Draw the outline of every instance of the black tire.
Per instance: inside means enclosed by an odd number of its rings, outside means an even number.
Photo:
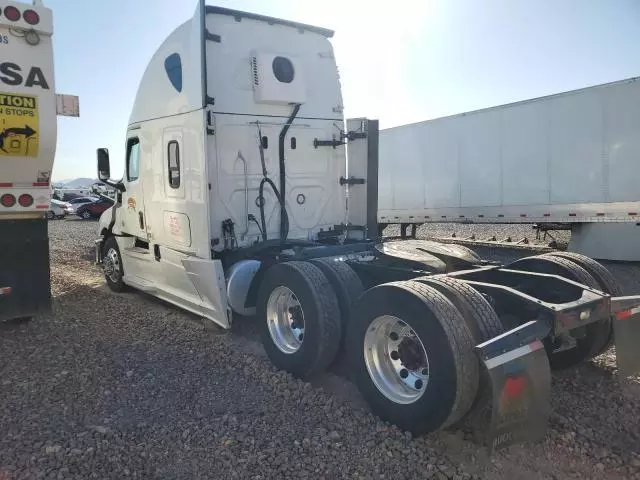
[[[608,340],[610,332],[610,318],[602,321],[591,323],[585,327],[586,331],[585,336],[581,338],[576,338],[576,347],[568,350],[553,352],[553,348],[549,341],[544,342],[548,355],[551,368],[555,370],[559,370],[573,367],[595,356],[597,352]],[[582,267],[570,260],[556,256],[539,255],[541,256],[526,257],[510,264],[509,268],[519,270],[560,275],[571,280],[578,282],[590,288],[599,289],[600,287],[596,279],[592,276]]]
[[[48,212],[47,210],[47,219],[50,220],[56,219],[55,218],[55,213],[53,211],[49,210]]]
[[[307,262],[294,261],[273,265],[265,274],[258,291],[257,312],[260,323],[262,342],[269,359],[277,368],[287,371],[300,378],[305,378],[325,370],[333,361],[338,351],[342,335],[340,311],[336,295],[327,278],[317,266]],[[304,337],[298,350],[292,353],[285,353],[275,344],[269,329],[267,315],[267,306],[270,295],[279,286],[287,287],[297,298],[304,314]]]
[[[564,258],[569,260],[586,270],[597,282],[600,290],[614,297],[624,295],[622,287],[618,281],[613,276],[608,269],[598,262],[591,258],[583,255],[571,252],[551,252],[544,255],[549,256]],[[600,355],[610,348],[613,342],[613,325],[614,317],[609,320],[609,332],[606,339],[602,335],[601,341],[594,345],[593,356]]]
[[[91,219],[93,216],[89,210],[85,210],[80,214],[81,218],[82,218],[86,220]]]
[[[364,292],[364,287],[359,277],[349,265],[342,261],[337,261],[326,258],[320,258],[309,261],[322,271],[329,281],[335,292],[340,310],[343,329],[344,332],[351,314],[352,306]]]
[[[111,236],[106,239],[106,240],[102,248],[103,262],[103,268],[105,268],[105,279],[109,287],[112,291],[120,293],[126,290],[127,286],[123,281],[124,273],[124,269],[122,261],[122,257],[115,237]],[[109,274],[108,265],[106,262],[110,261],[113,262],[113,257],[110,256],[115,254],[119,262],[118,271],[113,274],[114,275]]]
[[[504,328],[497,314],[491,305],[481,293],[465,282],[454,278],[444,276],[422,277],[415,280],[431,286],[447,297],[462,314],[473,336],[474,346],[496,337],[504,333]],[[480,374],[478,393],[469,411],[461,421],[486,420],[490,414],[492,394],[491,382],[487,371],[482,362],[478,361]]]
[[[476,345],[484,342],[488,340],[504,333],[504,328],[497,314],[491,305],[481,293],[465,282],[455,278],[437,275],[433,277],[421,277],[414,280],[431,286],[447,297],[462,314],[467,325],[471,331]]]
[[[461,314],[447,298],[432,287],[416,281],[405,281],[383,284],[369,289],[360,298],[353,310],[353,315],[348,327],[347,340],[349,365],[352,379],[374,413],[381,418],[415,434],[423,434],[447,427],[459,421],[469,410],[477,393],[479,377],[478,361],[473,352],[474,340]],[[364,343],[365,337],[375,319],[386,314],[402,320],[414,331],[421,341],[428,357],[430,375],[424,393],[412,403],[400,403],[392,400],[378,389],[369,372],[365,359]]]

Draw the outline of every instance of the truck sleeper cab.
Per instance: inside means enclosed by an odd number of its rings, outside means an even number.
[[[623,312],[634,324],[640,297],[621,297],[598,263],[580,256],[569,259],[551,255],[522,260],[506,267],[490,264],[465,247],[422,241],[381,243],[376,240],[377,158],[377,122],[360,119],[344,123],[339,80],[328,30],[269,17],[204,5],[201,0],[192,19],[179,26],[157,50],[142,78],[127,131],[125,176],[120,182],[111,181],[108,150],[98,149],[98,178],[118,190],[116,204],[100,216],[95,261],[102,263],[108,285],[117,292],[131,285],[229,328],[235,315],[257,315],[267,356],[277,366],[305,379],[326,369],[344,348],[354,381],[376,414],[404,428],[421,434],[469,420],[479,423],[478,431],[490,431],[487,442],[493,449],[542,435],[548,411],[549,366],[571,366],[604,351],[613,335],[612,315]],[[624,368],[636,368],[632,354]],[[349,151],[349,176],[346,170],[346,147]]]

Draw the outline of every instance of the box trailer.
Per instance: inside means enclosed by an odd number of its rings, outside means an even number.
[[[98,178],[118,191],[116,203],[100,217],[96,242],[96,262],[102,265],[107,284],[116,293],[132,286],[228,328],[236,317],[256,315],[267,357],[278,367],[304,379],[326,369],[344,349],[352,378],[376,415],[419,434],[470,421],[494,449],[544,434],[549,402],[550,368],[570,367],[607,349],[615,335],[618,363],[623,374],[638,368],[636,345],[640,297],[622,297],[615,279],[600,264],[584,256],[545,255],[523,259],[506,266],[484,261],[468,248],[424,241],[376,242],[378,139],[377,121],[356,119],[343,123],[341,89],[328,29],[207,5],[201,0],[192,18],[176,28],[158,48],[141,79],[126,134],[126,172],[121,181],[110,180],[109,151],[98,149]],[[345,172],[348,147],[350,174]]]
[[[46,216],[49,212],[51,196],[50,179],[55,155],[57,134],[57,114],[78,116],[77,97],[55,94],[52,39],[53,29],[52,12],[38,0],[34,0],[32,4],[0,0],[0,42],[3,54],[0,63],[0,320],[31,317],[36,314],[48,311],[50,307],[49,251]]]
[[[640,139],[636,133],[640,124],[640,82],[637,77],[625,80],[544,97],[382,130],[380,138],[379,223],[421,224],[433,222],[518,223],[551,223],[563,225],[573,230],[572,249],[600,258],[622,260],[640,260],[640,227],[635,227],[640,220],[640,166],[637,160],[640,154]]]

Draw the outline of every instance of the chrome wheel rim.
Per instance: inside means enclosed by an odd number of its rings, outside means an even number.
[[[427,353],[422,342],[413,329],[404,321],[394,316],[384,315],[374,319],[368,327],[364,340],[364,356],[366,367],[373,382],[380,392],[390,400],[398,404],[410,404],[415,402],[423,396],[429,383],[430,371]]]
[[[89,219],[91,216],[90,212],[86,211],[82,213],[82,217],[86,219]]]
[[[266,319],[270,335],[274,343],[279,350],[286,354],[291,354],[297,352],[302,345],[304,338],[304,331],[305,327],[304,318],[304,313],[297,297],[290,289],[284,286],[278,286],[270,294],[267,302]]]
[[[119,255],[115,248],[110,248],[107,252],[103,259],[103,267],[105,275],[113,282],[115,283],[119,281],[121,276],[121,266],[120,262]]]

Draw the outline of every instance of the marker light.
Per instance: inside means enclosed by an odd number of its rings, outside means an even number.
[[[16,199],[14,195],[8,193],[3,195],[0,198],[0,204],[5,207],[9,208],[14,206],[16,202]]]
[[[40,19],[38,13],[33,10],[25,10],[22,15],[24,20],[30,25],[36,25],[38,24]]]
[[[19,196],[18,203],[23,207],[29,207],[33,204],[34,200],[32,196],[28,194],[23,194]]]
[[[4,9],[4,14],[7,19],[14,22],[20,20],[21,14],[19,10],[15,7],[13,6],[9,6]]]

